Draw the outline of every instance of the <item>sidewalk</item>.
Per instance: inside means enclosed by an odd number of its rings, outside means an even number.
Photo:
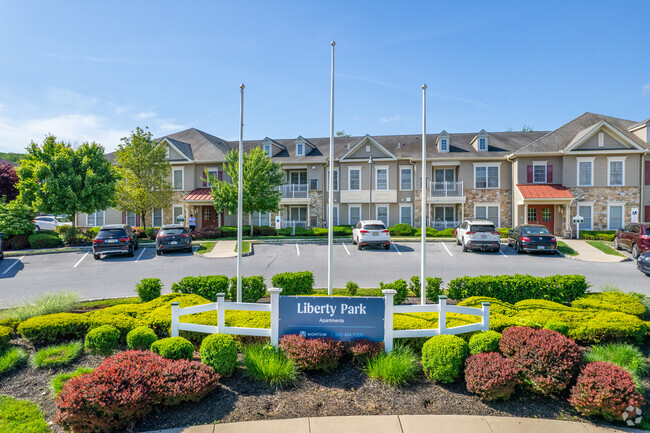
[[[237,257],[237,253],[235,251],[237,241],[232,240],[224,241],[217,241],[214,247],[211,251],[202,254],[203,257],[210,258],[226,258]]]
[[[156,431],[151,433],[338,433],[354,433],[483,433],[597,433],[640,432],[641,430],[634,429],[602,427],[586,423],[530,418],[479,416],[449,415],[387,415],[383,416],[361,416],[304,418],[206,425]]]
[[[603,262],[612,263],[630,260],[626,257],[620,257],[607,254],[588,244],[583,240],[570,239],[560,238],[561,241],[579,253],[579,255],[571,258],[577,260],[593,262]]]

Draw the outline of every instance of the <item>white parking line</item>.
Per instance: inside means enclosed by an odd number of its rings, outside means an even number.
[[[298,257],[299,255],[300,257],[300,252],[298,244],[295,244]]]
[[[391,243],[391,244],[395,249],[398,253],[400,255],[402,255],[398,248],[397,247],[395,243]]]
[[[136,262],[140,260],[144,253],[147,249],[148,248],[143,248],[138,257],[135,261]]]
[[[453,255],[446,245],[445,246],[445,242],[441,242],[441,243],[444,248],[448,253],[449,255],[453,257]]]
[[[84,259],[89,253],[88,252],[84,254],[76,263],[73,267],[74,268],[76,268]]]
[[[23,260],[25,256],[23,256],[9,266],[3,273],[3,275],[8,273],[16,264],[22,261],[22,258]]]
[[[345,243],[342,243],[342,244],[348,255],[352,255],[351,254],[347,247]]]
[[[503,256],[508,257],[500,248],[499,251]]]

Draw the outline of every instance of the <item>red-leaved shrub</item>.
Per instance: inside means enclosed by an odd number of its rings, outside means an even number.
[[[344,344],[340,341],[329,338],[317,338],[311,339],[298,335],[286,335],[281,338],[279,346],[294,363],[299,368],[305,370],[321,370],[328,371],[334,369],[338,366],[339,361],[345,352]]]
[[[555,331],[544,329],[535,329],[527,327],[512,327],[505,330],[499,343],[499,347],[503,355],[513,360],[519,369],[522,382],[533,391],[545,395],[553,395],[558,394],[567,388],[572,379],[577,372],[582,359],[582,352],[577,344],[571,339]]]
[[[383,350],[383,343],[379,342],[370,341],[365,339],[361,339],[352,341],[347,344],[347,350],[353,357],[355,361],[362,364],[373,358]]]
[[[75,377],[66,382],[56,401],[57,411],[55,421],[64,428],[77,432],[91,433],[98,432],[124,431],[135,421],[148,413],[155,404],[173,405],[185,401],[197,401],[217,386],[219,377],[211,368],[201,363],[184,360],[171,361],[149,351],[125,351],[107,359],[91,373]]]
[[[644,403],[644,399],[636,390],[634,381],[629,372],[614,364],[600,361],[587,364],[578,377],[576,385],[572,388],[569,403],[580,413],[587,416],[599,415],[608,420],[621,420],[623,412],[630,406],[640,408]]]
[[[490,401],[500,399],[506,400],[509,399],[519,381],[518,376],[519,371],[514,361],[504,357],[500,354],[495,352],[488,352],[471,355],[466,361],[465,374],[465,378],[468,391],[479,395],[482,400]]]

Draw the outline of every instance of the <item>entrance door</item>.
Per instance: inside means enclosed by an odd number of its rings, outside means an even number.
[[[201,219],[202,223],[201,228],[212,226],[218,226],[217,217],[216,211],[213,206],[201,206]]]
[[[442,230],[455,227],[455,206],[434,206],[434,218],[433,227],[437,230]]]
[[[306,227],[307,215],[307,207],[290,207],[290,221],[294,222],[295,226]]]
[[[550,233],[554,233],[554,205],[528,205],[528,209],[527,222],[530,224],[539,224],[544,225],[548,229]]]

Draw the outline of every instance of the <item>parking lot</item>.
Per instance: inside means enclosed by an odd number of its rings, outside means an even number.
[[[92,254],[84,252],[8,257],[0,263],[0,289],[3,295],[0,301],[1,307],[44,292],[68,289],[81,293],[83,298],[101,298],[134,295],[134,287],[142,278],[153,277],[161,278],[168,293],[172,283],[187,275],[223,274],[233,276],[236,272],[236,258],[210,259],[181,252],[175,252],[156,257],[153,246],[142,245],[134,257],[110,256],[98,261],[93,259]],[[427,272],[429,276],[439,276],[445,281],[464,275],[509,274],[519,273],[540,276],[558,274],[582,274],[596,287],[606,283],[616,284],[622,289],[650,294],[650,279],[636,269],[634,262],[610,263],[594,263],[565,259],[559,256],[519,254],[503,244],[500,253],[465,252],[453,242],[427,242]],[[334,244],[334,287],[344,287],[347,281],[354,281],[362,287],[377,287],[380,281],[389,282],[401,277],[407,279],[420,273],[420,242],[394,242],[389,250],[379,249],[360,250],[349,242]],[[255,244],[253,255],[243,258],[243,275],[264,275],[269,285],[271,276],[281,272],[311,270],[314,274],[317,287],[327,287],[327,244],[282,243],[278,244]]]

